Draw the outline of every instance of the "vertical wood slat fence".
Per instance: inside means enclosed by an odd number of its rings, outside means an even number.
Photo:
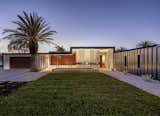
[[[149,74],[153,76],[154,78],[155,79],[160,80],[160,46],[151,46],[153,47],[141,48],[140,48],[128,50],[121,52],[115,52],[114,55],[114,68],[119,71],[129,71],[127,72],[132,73],[138,75]]]

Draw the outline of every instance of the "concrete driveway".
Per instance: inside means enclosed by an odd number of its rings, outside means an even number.
[[[26,82],[36,80],[43,76],[47,74],[47,72],[30,72],[29,70],[25,69],[21,70],[23,69],[13,69],[11,70],[0,70],[0,81],[7,81],[22,82]]]

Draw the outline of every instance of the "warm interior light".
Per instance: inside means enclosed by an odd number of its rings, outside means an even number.
[[[105,55],[102,55],[102,62],[105,63]]]

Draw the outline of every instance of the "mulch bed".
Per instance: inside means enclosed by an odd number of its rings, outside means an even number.
[[[5,82],[0,82],[0,96],[8,95],[10,93],[14,90],[15,90],[25,84],[27,83],[25,82],[13,82],[7,81]]]

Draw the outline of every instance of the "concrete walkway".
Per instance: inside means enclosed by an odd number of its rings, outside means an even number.
[[[49,72],[31,72],[28,70],[1,70],[0,73],[0,81],[7,81],[22,82],[26,82],[36,80],[43,76],[47,74]]]
[[[115,71],[117,72],[107,71],[103,72],[105,71],[99,71],[105,74],[113,77],[119,80],[127,83],[132,85],[145,91],[152,94],[160,97],[160,81],[153,80],[148,82],[149,81],[145,81],[139,76],[134,75],[132,74],[127,74],[125,75],[121,72],[119,72]]]

